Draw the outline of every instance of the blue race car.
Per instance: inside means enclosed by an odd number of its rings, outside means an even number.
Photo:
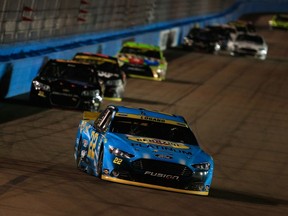
[[[88,173],[99,177],[104,180],[120,183],[157,189],[199,195],[208,195],[212,180],[214,163],[212,157],[203,151],[200,147],[192,131],[183,117],[176,115],[153,111],[141,108],[134,108],[122,106],[109,105],[101,112],[91,112],[85,111],[78,127],[74,156],[78,168]]]

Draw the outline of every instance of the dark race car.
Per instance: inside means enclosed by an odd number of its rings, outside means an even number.
[[[93,64],[96,68],[97,73],[99,78],[103,83],[105,87],[104,94],[104,98],[110,100],[121,101],[123,97],[125,89],[126,83],[126,76],[124,72],[120,69],[117,58],[111,56],[100,54],[96,54],[83,52],[81,53],[77,53],[74,57],[73,59],[77,61],[89,63]]]
[[[232,26],[236,28],[238,34],[243,33],[256,33],[256,28],[253,22],[249,21],[241,20],[236,20],[228,22],[228,25]]]
[[[37,76],[32,80],[30,95],[30,101],[34,104],[68,108],[95,111],[99,109],[102,102],[102,88],[99,82],[97,73],[93,65],[90,64],[80,63],[76,61],[66,60],[49,60],[40,70]]]
[[[210,30],[205,28],[200,28],[198,29],[192,28],[186,37],[184,37],[183,46],[183,48],[187,50],[198,51],[204,51],[204,52],[216,54],[220,51],[221,47],[220,41],[218,35],[214,32]]]
[[[236,37],[237,32],[236,28],[233,27],[228,25],[209,25],[204,28],[206,28],[211,31],[212,34],[213,32],[218,39],[217,40],[219,43],[221,51],[222,50],[227,50],[227,44],[232,40]]]
[[[200,195],[208,195],[212,182],[214,165],[213,158],[201,148],[186,121],[182,116],[149,110],[141,108],[136,108],[121,106],[109,105],[101,112],[84,112],[83,119],[79,122],[74,149],[74,157],[78,168],[92,175],[99,177],[104,180],[126,184],[170,191]]]

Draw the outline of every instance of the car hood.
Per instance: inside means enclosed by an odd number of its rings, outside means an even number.
[[[200,163],[204,161],[208,161],[211,157],[203,151],[201,149],[199,146],[177,142],[173,142],[161,139],[152,138],[137,136],[128,135],[116,133],[108,133],[106,137],[109,144],[114,147],[129,153],[135,155],[136,158],[142,158],[160,160],[184,164],[188,162],[191,163]]]
[[[160,60],[155,58],[150,58],[145,56],[132,54],[122,54],[122,59],[124,55],[126,60],[126,61],[130,63],[130,64],[134,64],[153,66],[159,66],[160,64]]]
[[[39,80],[38,81],[49,85],[52,89],[64,89],[62,88],[70,89],[87,90],[96,89],[100,87],[96,84],[89,83],[81,81],[75,80],[62,79],[58,79],[48,78],[39,77],[35,79]]]
[[[266,48],[266,47],[265,45],[261,45],[254,43],[246,41],[242,41],[244,42],[237,42],[236,41],[235,46],[238,46],[240,48],[251,48],[255,49]]]
[[[116,80],[121,78],[120,74],[118,73],[105,70],[97,70],[98,76],[101,79],[106,81],[107,80]]]

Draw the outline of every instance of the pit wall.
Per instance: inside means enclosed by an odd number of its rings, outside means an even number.
[[[126,29],[118,31],[98,34],[93,34],[79,35],[67,38],[63,38],[39,41],[40,42],[31,42],[27,44],[18,44],[6,46],[1,46],[0,55],[0,99],[9,98],[23,94],[29,93],[32,79],[36,76],[40,68],[47,59],[70,59],[78,52],[84,52],[101,53],[114,56],[125,41],[133,41],[157,45],[163,50],[180,45],[184,36],[188,33],[189,29],[196,24],[202,27],[208,24],[225,23],[237,19],[243,15],[255,13],[288,13],[288,0],[237,0],[231,7],[226,9],[219,13],[196,16],[170,22],[163,22],[142,27],[135,27],[131,29]]]

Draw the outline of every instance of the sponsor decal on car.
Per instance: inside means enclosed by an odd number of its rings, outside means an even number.
[[[141,119],[146,120],[152,121],[165,123],[165,119],[156,118],[147,116],[140,116]]]
[[[144,72],[145,70],[145,68],[141,67],[134,66],[136,67],[134,67],[130,66],[128,67],[127,68],[127,69],[135,71]]]
[[[46,97],[45,92],[41,91],[39,91],[38,94],[38,96],[42,97]]]
[[[163,140],[152,138],[145,138],[129,136],[127,138],[130,140],[139,142],[147,144],[153,144],[157,145],[164,146],[172,147],[178,149],[189,149],[189,146],[186,145],[182,143],[173,142],[165,140]]]
[[[146,171],[145,170],[144,175],[154,176],[152,177],[162,178],[170,180],[179,180],[179,176],[175,175],[173,175],[162,173],[154,172],[150,171]]]
[[[148,121],[152,121],[156,122],[169,124],[176,125],[184,127],[188,127],[187,124],[184,123],[171,120],[164,119],[160,118],[152,117],[142,115],[132,114],[120,113],[116,113],[116,116],[118,116],[130,118],[146,120]]]
[[[155,154],[156,157],[164,159],[171,159],[174,157],[167,155],[159,154]]]
[[[114,77],[118,78],[119,76],[119,74],[108,72],[98,70],[97,73],[98,71],[98,76],[100,77],[109,78]]]
[[[183,154],[191,156],[192,154],[192,152],[190,151],[185,151],[190,149],[189,148],[188,146],[184,146],[186,147],[182,149],[173,147],[174,146],[165,146],[156,144],[156,145],[149,144],[145,143],[131,143],[132,148],[133,147],[140,148],[138,147],[143,148],[148,148],[153,149],[154,153],[157,150],[169,151]]]

